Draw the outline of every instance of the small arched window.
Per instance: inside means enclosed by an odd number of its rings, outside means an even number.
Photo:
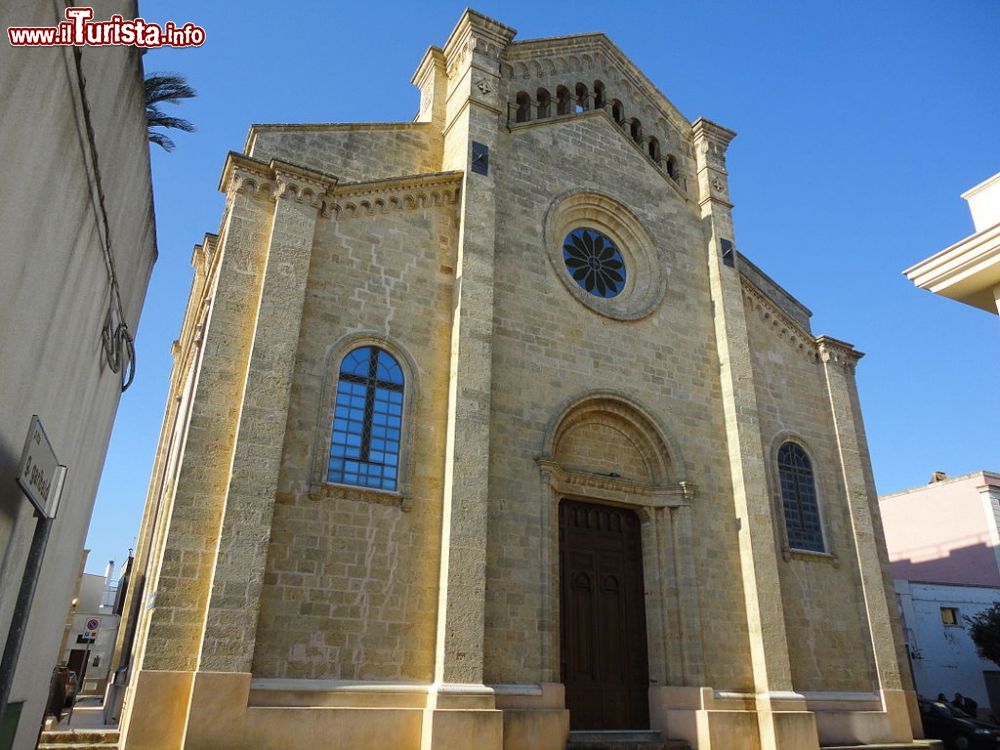
[[[606,96],[604,84],[600,81],[594,81],[593,88],[594,93],[593,98],[593,105],[595,109],[603,109],[606,105]]]
[[[637,143],[641,143],[642,139],[642,129],[641,122],[636,118],[632,118],[629,124],[629,128],[632,139]]]
[[[660,146],[657,138],[650,136],[648,143],[648,154],[655,162],[659,163],[661,157]]]
[[[816,489],[811,461],[803,448],[794,442],[785,442],[779,449],[777,459],[779,478],[789,548],[818,552],[825,552]]]
[[[551,112],[551,96],[548,90],[544,88],[538,88],[536,93],[537,109],[537,118],[545,118],[550,116]]]
[[[571,114],[572,110],[572,97],[568,89],[564,86],[559,86],[556,91],[557,101],[557,115]]]
[[[576,98],[575,112],[581,112],[589,110],[590,106],[589,94],[586,85],[582,83],[577,83],[575,88]]]
[[[403,413],[404,379],[403,371],[396,359],[387,352],[375,346],[362,346],[349,352],[341,362],[333,418],[333,427],[326,481],[392,491],[397,489]]]
[[[530,106],[531,108],[530,98],[527,93],[522,91],[517,93],[516,98],[516,122],[520,123],[525,122],[530,120]]]
[[[677,179],[677,166],[675,157],[672,155],[668,155],[666,161],[666,169],[668,176],[675,180]]]
[[[624,111],[622,103],[615,99],[612,103],[612,117],[615,122],[620,125],[624,125]]]

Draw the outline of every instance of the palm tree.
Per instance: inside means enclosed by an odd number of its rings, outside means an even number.
[[[187,132],[194,132],[195,126],[185,119],[168,116],[161,111],[157,105],[163,102],[179,104],[181,99],[196,97],[196,91],[188,84],[183,76],[175,73],[149,73],[145,79],[145,98],[147,122],[147,137],[149,142],[159,145],[167,151],[172,151],[175,147],[173,140],[163,133],[153,130],[157,127],[178,129]]]

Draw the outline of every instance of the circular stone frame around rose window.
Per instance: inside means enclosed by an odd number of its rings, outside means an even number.
[[[635,320],[647,316],[661,303],[666,291],[666,280],[663,265],[651,236],[632,212],[617,200],[599,193],[582,191],[563,194],[555,198],[546,213],[544,224],[544,243],[553,269],[567,291],[579,302],[597,313],[616,320]],[[566,264],[564,256],[564,245],[569,235],[578,230],[591,230],[607,237],[619,252],[626,271],[624,287],[614,296],[602,297],[586,291],[574,278]]]

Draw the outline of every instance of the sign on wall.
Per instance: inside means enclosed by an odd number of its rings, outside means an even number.
[[[16,477],[18,483],[41,516],[51,519],[55,517],[60,491],[60,473],[65,467],[61,467],[37,415],[33,415]]]

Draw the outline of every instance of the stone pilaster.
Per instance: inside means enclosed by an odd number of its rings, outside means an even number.
[[[187,720],[193,674],[198,665],[219,534],[229,482],[235,438],[233,415],[239,412],[254,331],[253,326],[269,239],[272,206],[257,169],[227,168],[227,208],[218,250],[218,258],[195,379],[188,420],[182,439],[184,460],[164,477],[162,517],[156,525],[137,643],[142,644],[135,656],[129,695],[122,723],[123,746],[133,750],[169,748],[182,741]]]
[[[199,663],[194,679],[185,748],[241,747],[239,728],[246,703],[275,497],[279,479],[289,402],[316,220],[335,181],[287,164],[272,162],[269,171],[274,208],[269,241],[258,293],[259,303],[254,320],[255,330],[237,424],[235,444]],[[232,700],[218,701],[218,695],[230,696]]]
[[[837,443],[843,489],[847,501],[873,652],[885,711],[890,715],[896,738],[905,736],[910,720],[907,703],[913,700],[913,689],[908,672],[901,667],[905,659],[894,591],[888,572],[888,562],[874,482],[854,376],[856,363],[863,355],[848,344],[826,336],[817,338]]]
[[[435,122],[439,127],[444,128],[445,114],[448,90],[448,79],[444,54],[440,48],[431,45],[425,54],[412,78],[411,83],[419,88],[421,95],[419,112],[416,118],[418,122]]]
[[[174,483],[173,500],[157,549],[167,551],[158,562],[147,596],[148,632],[131,704],[142,705],[166,700],[170,711],[150,711],[133,717],[124,737],[129,748],[162,747],[163,737],[184,738],[186,748],[239,746],[238,726],[245,706],[262,581],[313,232],[318,208],[333,180],[281,163],[265,164],[231,154],[224,171],[223,186],[229,197],[224,238],[185,442],[184,460]]]
[[[194,247],[191,264],[195,272],[190,295],[180,335],[171,348],[173,363],[166,406],[149,483],[145,509],[136,544],[131,579],[123,606],[123,620],[116,637],[115,650],[109,666],[112,673],[124,665],[131,665],[135,632],[140,614],[138,604],[144,590],[149,572],[152,538],[158,523],[162,524],[161,509],[165,501],[165,482],[167,471],[179,450],[180,436],[187,427],[187,409],[183,407],[190,399],[208,308],[205,288],[211,282],[210,271],[217,247],[218,237],[213,234],[206,234],[202,243]],[[117,711],[121,705],[119,701],[113,711]],[[110,700],[118,701],[115,694]]]
[[[708,261],[721,380],[721,386],[742,571],[742,579],[762,750],[785,747],[790,730],[796,737],[809,736],[811,724],[812,742],[796,747],[818,747],[812,715],[802,711],[805,701],[793,699],[791,672],[780,585],[772,505],[766,480],[765,453],[761,438],[751,353],[737,260],[733,251],[726,260],[723,253],[735,246],[725,158],[725,152],[735,133],[701,118],[693,124],[699,203],[708,249]]]
[[[692,552],[698,542],[694,530],[691,506],[685,503],[672,511],[674,518],[672,525],[672,544],[677,581],[680,627],[680,636],[682,643],[682,685],[698,687],[705,684],[704,658],[697,575]],[[693,485],[685,485],[685,496],[694,495]]]
[[[449,91],[445,127],[444,168],[464,170],[458,246],[449,381],[441,539],[441,556],[434,678],[436,686],[429,699],[422,737],[425,749],[457,745],[499,749],[502,730],[501,713],[494,711],[492,692],[483,686],[487,520],[495,235],[495,148],[499,130],[499,58],[515,31],[467,9],[459,21],[444,48]],[[472,164],[474,143],[489,151],[484,174]]]

